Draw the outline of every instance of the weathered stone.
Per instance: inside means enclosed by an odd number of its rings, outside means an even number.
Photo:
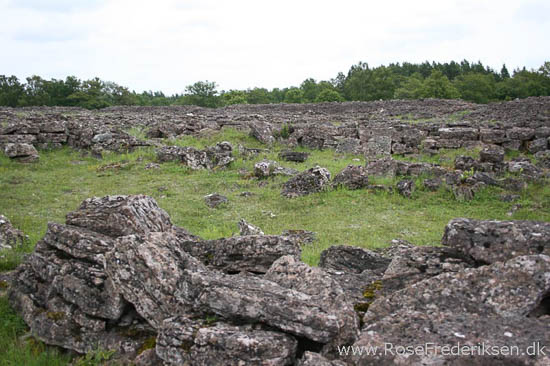
[[[257,273],[266,273],[274,261],[283,256],[290,255],[299,258],[301,253],[298,241],[286,236],[262,235],[255,234],[207,241],[187,240],[177,243],[181,248],[207,266],[228,273],[248,272]]]
[[[301,163],[306,161],[310,153],[287,150],[284,150],[286,151],[282,151],[279,155],[280,158],[286,161],[289,161]]]
[[[535,136],[537,139],[550,137],[550,127],[544,126],[540,127],[535,130]]]
[[[222,142],[214,146],[203,150],[199,150],[189,147],[169,146],[163,147],[157,150],[157,159],[161,162],[179,162],[193,169],[213,169],[227,166],[234,160],[232,157],[232,148],[230,144],[226,142]]]
[[[360,273],[366,270],[373,271],[381,273],[385,271],[391,260],[375,252],[361,248],[345,245],[340,245],[338,246],[333,246],[321,252],[319,266],[324,268],[354,273]]]
[[[194,365],[198,366],[225,365],[229,366],[236,365],[257,365],[282,366],[294,363],[297,346],[297,341],[292,337],[283,333],[259,329],[255,329],[250,326],[234,326],[218,322],[212,326],[202,325],[198,322],[181,317],[176,317],[165,320],[159,334],[156,344],[156,353],[169,365]]]
[[[367,158],[379,157],[391,154],[391,143],[392,141],[390,136],[377,136],[369,139],[366,145],[365,152]]]
[[[431,179],[424,179],[423,182],[424,187],[429,191],[438,191],[442,184],[442,179],[440,178],[433,178]]]
[[[400,194],[405,197],[410,198],[415,190],[416,186],[414,181],[409,179],[403,179],[397,183],[397,189],[399,193]]]
[[[37,139],[36,135],[4,135],[0,134],[0,146],[8,144],[21,144],[19,143],[27,144],[31,144],[35,143]]]
[[[527,221],[485,221],[459,218],[452,220],[447,224],[442,241],[443,244],[456,248],[478,261],[485,263],[493,263],[499,261],[505,261],[517,256],[535,254],[550,254],[550,223]]]
[[[518,173],[522,176],[528,179],[535,180],[539,179],[542,175],[542,171],[534,165],[528,161],[513,161],[508,163],[508,171],[511,173]]]
[[[204,197],[204,200],[207,206],[211,208],[216,208],[221,205],[229,202],[227,198],[227,197],[224,196],[217,193],[213,193]]]
[[[327,188],[331,177],[330,173],[327,169],[317,166],[300,173],[286,182],[283,186],[282,195],[288,198],[291,198],[306,195],[313,193],[319,192]]]
[[[542,353],[532,356],[520,353],[511,355],[485,353],[481,348],[512,346],[524,351],[538,342],[541,346],[547,344],[550,327],[547,321],[537,320],[539,310],[550,289],[550,258],[545,255],[517,257],[512,260],[474,269],[468,269],[455,273],[446,273],[414,284],[400,291],[376,300],[370,307],[364,319],[366,325],[361,334],[360,340],[355,343],[354,347],[379,347],[380,352],[351,356],[343,359],[361,365],[426,365],[430,364],[469,365],[543,365],[550,362],[548,355]],[[433,347],[452,346],[467,346],[471,351],[467,356],[449,352],[444,354]],[[407,348],[428,344],[435,344],[428,352],[415,352]],[[396,350],[397,346],[404,347],[403,353]],[[388,344],[392,346],[393,352],[388,351]]]
[[[469,201],[473,199],[475,194],[474,189],[472,189],[472,186],[466,185],[457,185],[452,187],[452,191],[456,200],[459,201]]]
[[[529,142],[528,147],[528,152],[532,154],[534,154],[541,151],[547,150],[549,146],[548,145],[547,138],[539,138]]]
[[[503,161],[504,159],[505,154],[505,150],[501,147],[497,145],[493,145],[489,146],[485,146],[480,152],[480,161],[482,162],[499,163]]]
[[[66,127],[64,122],[60,121],[48,121],[42,123],[38,126],[41,133],[52,134],[65,134],[66,132]]]
[[[327,311],[331,312],[337,317],[341,327],[338,332],[338,336],[332,340],[333,344],[346,344],[350,341],[356,339],[358,335],[358,319],[352,305],[346,298],[345,293],[329,274],[319,267],[312,267],[291,256],[284,256],[276,261],[265,275],[264,279],[275,282],[283,287],[312,296],[314,303]]]
[[[443,178],[444,179],[446,184],[450,186],[452,186],[460,184],[462,179],[462,175],[460,171],[452,171],[454,172],[449,172],[444,175]]]
[[[493,144],[499,144],[507,141],[506,133],[504,130],[498,129],[487,129],[483,128],[481,129],[480,130],[480,138],[482,142]]]
[[[299,173],[294,169],[282,167],[275,161],[267,160],[262,160],[254,165],[254,176],[261,179],[266,178],[277,175],[293,176]]]
[[[246,220],[242,219],[238,221],[239,232],[241,236],[258,235],[264,235],[264,232],[259,228],[249,223]]]
[[[112,237],[116,237],[133,234],[144,234],[148,232],[163,231],[167,231],[172,228],[172,224],[167,213],[159,207],[153,198],[143,195],[134,195],[128,196],[116,195],[99,198],[99,197],[90,198],[84,201],[77,210],[67,214],[67,224],[85,228]]]
[[[287,237],[292,241],[296,243],[300,246],[308,244],[312,244],[316,240],[316,236],[315,232],[299,229],[292,229],[288,230],[284,230],[281,234],[282,236]]]
[[[469,156],[466,156],[460,155],[455,157],[454,166],[456,170],[466,171],[470,171],[472,169],[476,170],[479,166],[477,161],[473,158]]]
[[[378,159],[378,160],[369,161],[367,165],[367,171],[369,175],[382,176],[393,177],[397,174],[398,165],[397,161],[389,157]]]
[[[256,121],[249,124],[250,132],[250,136],[255,138],[261,142],[267,144],[272,144],[275,140],[273,133],[273,127],[270,123],[258,121]]]
[[[341,140],[337,143],[336,150],[337,152],[341,153],[354,154],[358,154],[362,152],[361,142],[359,139],[355,138],[346,138],[342,140]]]
[[[545,169],[550,169],[550,150],[546,150],[544,151],[540,151],[535,154],[535,158],[537,159],[536,165],[540,168]]]
[[[29,144],[23,143],[17,143],[13,144],[7,144],[4,149],[5,154],[11,159],[14,159],[20,162],[30,163],[31,162],[35,162],[39,160],[39,156],[37,151],[34,146]]]
[[[515,151],[519,151],[522,146],[522,144],[520,140],[513,140],[502,143],[502,147],[506,149],[504,150]]]
[[[516,140],[520,140],[524,141],[532,139],[534,137],[535,133],[534,129],[530,128],[526,128],[514,127],[508,130],[507,131],[507,136],[509,139]]]
[[[367,173],[367,169],[362,166],[357,166],[349,165],[345,168],[334,177],[332,184],[335,187],[339,186],[343,186],[351,190],[367,188],[369,184]]]
[[[253,281],[245,276],[229,276],[216,271],[209,270],[197,260],[178,247],[173,245],[175,237],[168,233],[150,233],[145,236],[126,236],[118,240],[115,249],[106,256],[106,271],[124,297],[135,306],[139,314],[157,329],[161,327],[164,320],[170,317],[181,315],[192,316],[204,313],[215,314],[224,319],[235,319],[252,323],[262,323],[277,329],[324,344],[337,340],[346,343],[355,337],[357,330],[355,319],[350,319],[349,312],[336,296],[335,301],[284,287],[269,280],[255,277]],[[308,285],[307,290],[317,294],[322,292],[320,288]],[[278,260],[272,267],[279,268],[276,264],[282,260],[294,260],[289,255]],[[302,275],[299,280],[306,285]],[[332,291],[339,292],[336,286]]]
[[[457,140],[461,141],[472,140],[477,140],[479,137],[479,133],[478,129],[473,128],[457,127],[453,127],[449,128],[440,128],[438,132],[441,139],[448,140]]]
[[[10,222],[6,216],[0,215],[0,250],[7,249],[14,249],[23,246],[28,239],[28,237],[21,231],[12,226],[11,222]]]

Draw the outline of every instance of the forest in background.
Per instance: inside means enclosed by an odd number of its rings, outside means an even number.
[[[299,85],[280,89],[255,88],[244,90],[218,90],[215,81],[199,81],[186,87],[184,93],[168,96],[160,91],[146,91],[138,93],[116,83],[99,79],[82,80],[70,75],[64,80],[53,79],[47,80],[35,75],[27,78],[24,83],[14,76],[0,75],[0,106],[18,107],[35,106],[71,106],[96,109],[119,105],[156,106],[181,105],[195,105],[205,107],[221,107],[236,104],[303,103],[349,101],[366,101],[396,99],[417,99],[426,98],[459,99],[479,103],[484,103],[536,96],[550,96],[550,62],[546,62],[538,69],[514,69],[511,74],[504,64],[499,72],[479,62],[474,63],[464,60],[460,62],[439,63],[427,61],[419,64],[409,63],[393,63],[387,66],[370,67],[367,63],[361,62],[352,66],[346,74],[340,72],[336,77],[330,80],[320,81],[308,78]]]

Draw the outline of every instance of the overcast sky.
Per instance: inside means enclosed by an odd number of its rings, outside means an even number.
[[[234,0],[226,1],[204,0],[0,0],[0,74],[17,76],[21,80],[34,74],[47,78],[64,78],[70,74],[86,80],[96,76],[136,90],[161,90],[168,94],[184,92],[185,86],[200,80],[216,81],[220,89],[244,89],[258,86],[270,88],[298,85],[305,79],[327,80],[336,76],[339,71],[346,73],[353,64],[363,60],[373,66],[395,62],[403,62],[479,60],[499,70],[504,62],[510,69],[520,66],[537,69],[544,61],[550,61],[550,1],[466,0],[400,1],[330,0]]]

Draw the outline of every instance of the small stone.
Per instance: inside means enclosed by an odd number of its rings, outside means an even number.
[[[216,208],[223,204],[228,203],[228,199],[224,196],[217,193],[213,193],[204,197],[205,203],[211,208]]]

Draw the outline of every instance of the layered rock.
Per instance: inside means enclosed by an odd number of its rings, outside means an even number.
[[[317,166],[300,173],[283,184],[282,195],[289,198],[307,195],[313,193],[320,192],[327,188],[329,184],[331,176],[330,172],[327,169]]]
[[[487,221],[459,218],[450,221],[445,228],[442,244],[458,249],[470,256],[475,260],[484,263],[493,263],[499,261],[505,261],[517,256],[524,255],[541,254],[550,255],[550,224],[545,222],[523,221]]]
[[[214,146],[201,151],[191,147],[168,146],[159,148],[157,151],[157,159],[161,162],[167,162],[171,161],[181,163],[193,169],[213,169],[227,166],[234,160],[232,157],[232,146],[227,142],[221,142]]]

